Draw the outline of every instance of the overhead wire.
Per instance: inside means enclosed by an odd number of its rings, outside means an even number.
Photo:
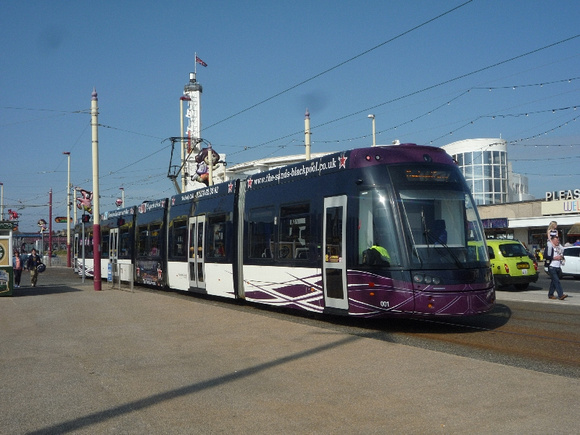
[[[294,89],[318,78],[347,64],[383,46],[394,41],[439,19],[465,6],[474,0],[469,0],[436,16],[393,37],[377,45],[358,54],[308,78],[277,93],[229,116],[206,127],[206,130],[216,126],[235,117],[253,109],[263,104],[289,92]]]
[[[488,70],[523,58],[573,40],[580,37],[580,34],[575,35],[535,49],[486,66],[454,77],[409,93],[391,99],[380,103],[325,122],[311,127],[311,131],[318,128],[364,113],[371,111],[382,106],[396,102],[445,85]],[[246,151],[251,150],[282,140],[287,139],[295,135],[304,133],[300,130],[282,136],[275,139],[269,140],[253,146],[246,146],[241,150],[230,154],[233,155]]]

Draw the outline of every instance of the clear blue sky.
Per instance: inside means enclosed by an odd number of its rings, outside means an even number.
[[[304,110],[311,112],[313,152],[334,151],[371,145],[370,113],[376,114],[377,142],[385,145],[395,140],[440,146],[462,139],[500,136],[509,142],[508,155],[515,171],[529,176],[531,193],[541,199],[546,191],[580,188],[580,118],[580,52],[580,1],[475,0],[471,2],[426,0],[328,1],[30,1],[4,0],[0,5],[0,182],[4,183],[4,207],[19,210],[22,231],[37,231],[36,221],[48,218],[48,191],[53,188],[53,216],[65,216],[67,164],[63,151],[72,152],[72,184],[92,190],[90,107],[92,87],[98,91],[101,211],[115,208],[114,202],[124,186],[127,205],[175,194],[167,175],[170,156],[168,137],[180,135],[179,99],[194,67],[194,52],[209,65],[197,68],[198,81],[202,84],[202,135],[231,165],[248,160],[304,152]],[[53,224],[55,231],[65,226]]]

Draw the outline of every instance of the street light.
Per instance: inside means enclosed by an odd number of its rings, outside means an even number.
[[[94,87],[91,98],[91,116],[92,138],[92,152],[93,174],[93,197],[94,201],[93,212],[93,253],[94,269],[93,280],[94,290],[98,291],[102,290],[101,275],[101,253],[100,249],[101,239],[100,216],[99,170],[98,134],[98,95]]]
[[[124,208],[125,206],[125,192],[124,187],[120,187],[121,192],[120,207]]]
[[[67,267],[70,268],[71,266],[71,245],[70,222],[70,209],[71,205],[70,192],[71,185],[70,181],[71,163],[71,157],[70,152],[63,152],[63,155],[67,156],[68,163],[67,180],[67,186],[66,190],[67,194],[67,208],[66,206],[67,212],[66,218],[67,232]]]
[[[372,145],[373,147],[376,146],[376,136],[375,119],[375,115],[373,114],[369,114],[368,117],[369,118],[372,120],[372,133],[373,141]]]
[[[0,182],[0,221],[3,220],[4,220],[4,189],[3,184],[4,183]]]

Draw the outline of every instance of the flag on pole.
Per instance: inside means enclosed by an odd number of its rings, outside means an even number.
[[[206,63],[196,55],[195,58],[196,63],[198,63],[204,67],[207,67],[207,63]]]

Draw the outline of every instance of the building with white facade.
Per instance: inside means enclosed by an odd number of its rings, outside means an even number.
[[[461,140],[441,147],[456,160],[470,188],[477,205],[499,204],[517,201],[533,200],[532,196],[528,194],[528,182],[527,177],[512,172],[511,166],[508,162],[507,140],[499,138],[480,138]]]

